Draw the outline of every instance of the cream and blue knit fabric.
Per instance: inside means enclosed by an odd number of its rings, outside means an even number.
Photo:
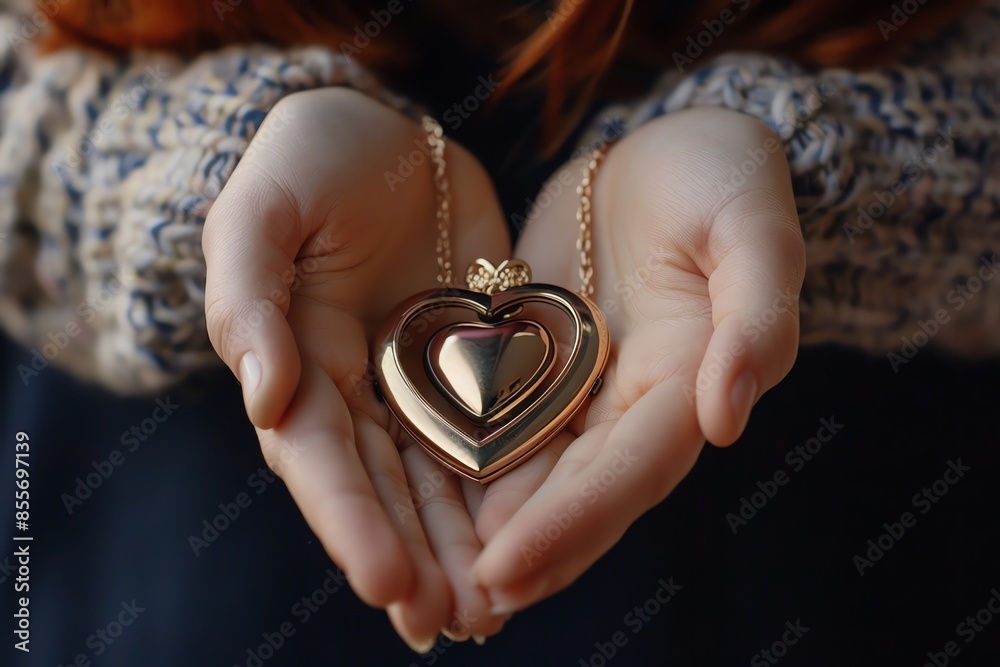
[[[414,116],[417,110],[382,88],[368,72],[344,56],[319,48],[279,51],[262,47],[229,49],[186,62],[161,54],[134,54],[126,63],[70,50],[39,59],[23,46],[16,52],[7,41],[0,42],[0,326],[35,352],[33,366],[17,369],[27,384],[51,362],[121,392],[155,391],[218,360],[210,345],[204,322],[205,261],[200,246],[205,217],[267,113],[282,98],[294,92],[328,86],[350,86]],[[18,27],[12,19],[0,19],[0,35]]]
[[[188,62],[157,54],[133,54],[125,63],[75,51],[37,58],[28,46],[0,41],[0,326],[35,352],[35,367],[55,363],[120,392],[156,391],[217,360],[207,338],[203,315],[205,270],[200,241],[205,215],[268,112],[280,98],[296,91],[331,85],[349,85],[412,114],[416,110],[384,89],[356,63],[320,47],[285,51],[250,46],[207,54]],[[729,54],[665,76],[645,98],[609,110],[602,118],[624,118],[631,129],[654,117],[687,107],[722,106],[759,117],[780,135],[791,167],[809,263],[803,295],[803,342],[838,341],[884,354],[929,341],[971,353],[1000,351],[1000,269],[993,260],[1000,247],[1000,1],[992,0],[922,48],[919,56],[870,73],[835,70],[808,73],[788,62],[758,54]],[[0,18],[0,35],[18,26],[10,16]],[[35,377],[21,368],[25,383]]]
[[[1000,121],[1000,1],[986,0],[982,6],[898,63],[874,71],[856,72],[832,69],[809,73],[787,61],[754,54],[725,54],[695,71],[666,73],[652,92],[637,104],[609,110],[608,117],[620,116],[632,129],[659,115],[690,107],[710,106],[734,109],[757,117],[777,132],[785,144],[806,245],[808,268],[802,294],[802,343],[841,342],[887,356],[889,367],[901,369],[899,358],[931,342],[967,355],[1000,352]]]

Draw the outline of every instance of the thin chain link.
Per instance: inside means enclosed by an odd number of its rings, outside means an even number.
[[[430,116],[424,115],[423,126],[427,134],[431,160],[435,168],[434,179],[436,189],[438,237],[437,245],[438,283],[444,286],[452,286],[452,271],[450,233],[451,224],[449,183],[446,174],[446,164],[444,156],[445,142],[443,130],[440,124]],[[580,268],[579,273],[581,281],[580,294],[588,298],[594,295],[592,249],[593,203],[593,184],[600,164],[605,156],[604,149],[595,149],[584,168],[583,178],[577,189],[580,200],[576,218],[579,224],[580,234],[576,245],[580,255]]]
[[[434,118],[426,115],[423,118],[423,126],[427,134],[427,140],[430,150],[430,158],[434,166],[434,180],[436,193],[438,238],[436,247],[438,268],[437,280],[441,286],[448,287],[452,286],[452,271],[450,230],[451,226],[449,182],[446,175],[445,144],[443,128]]]
[[[590,158],[585,166],[582,180],[577,189],[580,200],[576,218],[579,225],[580,234],[577,243],[577,248],[580,253],[580,266],[579,273],[581,281],[580,294],[585,297],[592,297],[594,290],[592,281],[594,272],[592,256],[593,198],[593,184],[600,164],[604,156],[604,149],[596,149],[592,153]]]

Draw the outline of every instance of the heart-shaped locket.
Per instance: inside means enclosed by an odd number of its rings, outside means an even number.
[[[401,305],[388,322],[375,357],[379,386],[386,403],[409,434],[440,462],[467,477],[484,483],[521,464],[556,435],[597,388],[609,353],[609,334],[603,315],[592,301],[557,286],[531,283],[528,265],[515,259],[495,267],[480,259],[466,273],[470,289],[433,290],[416,295]]]

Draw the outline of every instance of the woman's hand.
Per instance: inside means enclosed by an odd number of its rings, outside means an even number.
[[[798,295],[805,269],[804,250],[782,143],[760,122],[731,111],[701,109],[656,119],[612,147],[596,179],[594,202],[595,299],[609,319],[613,349],[602,388],[585,414],[525,466],[497,480],[470,500],[476,531],[485,548],[473,569],[475,580],[488,592],[496,614],[517,611],[566,587],[614,544],[633,521],[668,495],[693,466],[705,440],[725,446],[740,437],[753,404],[788,372],[796,357],[798,337]],[[536,211],[515,252],[532,266],[535,280],[579,289],[576,210],[580,198],[568,187],[546,210]]]
[[[266,462],[285,482],[302,513],[330,556],[342,567],[356,593],[369,604],[387,608],[396,628],[412,647],[426,650],[442,628],[452,625],[457,609],[445,571],[440,567],[419,520],[407,520],[398,509],[414,506],[397,449],[401,434],[371,390],[368,342],[389,311],[411,294],[437,285],[437,241],[435,188],[423,128],[390,109],[348,89],[324,89],[289,96],[271,112],[207,217],[203,243],[207,264],[206,317],[213,346],[242,383],[247,412],[256,427]],[[454,267],[465,267],[479,256],[498,261],[509,257],[509,240],[491,182],[475,158],[451,142],[446,153],[451,181]],[[502,623],[482,613],[456,630],[461,634],[492,634]]]

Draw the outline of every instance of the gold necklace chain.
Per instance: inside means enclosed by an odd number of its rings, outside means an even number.
[[[441,286],[448,287],[452,286],[452,271],[450,230],[451,226],[450,191],[446,171],[444,128],[433,118],[426,114],[422,119],[430,152],[430,159],[434,167],[434,181],[436,193],[438,238],[436,246],[438,269],[437,281]],[[606,151],[601,148],[593,150],[584,168],[582,180],[576,191],[580,198],[576,219],[579,225],[579,235],[576,246],[580,254],[580,295],[589,298],[594,294],[593,279],[594,271],[592,258],[593,186],[597,171]]]
[[[577,248],[580,253],[580,266],[579,273],[581,281],[580,295],[590,299],[594,292],[592,281],[594,271],[592,259],[593,195],[593,184],[599,166],[604,156],[604,149],[594,149],[585,167],[582,180],[576,191],[580,197],[580,201],[576,217],[579,224],[580,235],[577,241]]]
[[[438,283],[444,287],[450,287],[452,283],[452,274],[450,232],[450,193],[448,180],[446,175],[445,144],[443,129],[439,123],[432,117],[425,115],[423,119],[423,126],[427,134],[427,140],[430,150],[430,158],[434,166],[434,179],[436,194],[436,213],[438,232],[438,238],[436,247],[438,267]]]

